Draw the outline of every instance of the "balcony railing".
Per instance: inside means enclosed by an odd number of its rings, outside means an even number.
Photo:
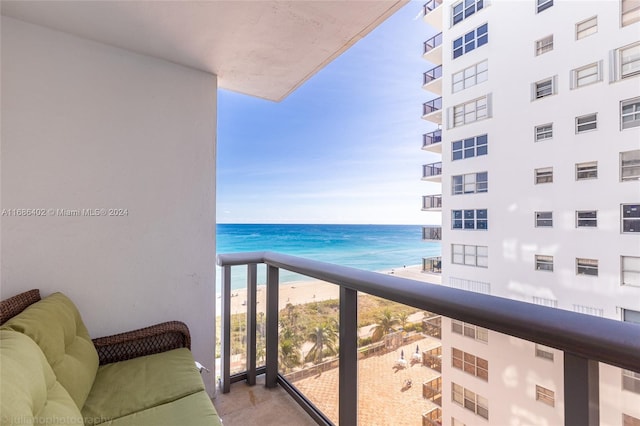
[[[422,426],[442,426],[442,412],[440,408],[434,408],[434,409],[424,414],[423,415],[423,419]]]
[[[428,14],[434,10],[442,4],[443,0],[431,0],[424,4],[423,9],[424,15]]]
[[[425,85],[432,82],[433,81],[442,77],[442,65],[440,65],[428,71],[426,71],[423,75],[423,85]]]
[[[434,240],[438,241],[442,239],[442,228],[439,226],[427,226],[423,227],[423,240]]]
[[[441,373],[442,369],[442,346],[438,346],[438,347],[431,349],[427,351],[423,352],[422,357],[423,355],[423,365],[431,369]],[[439,386],[441,389],[441,381]],[[438,405],[442,405],[439,402]]]
[[[423,329],[425,334],[431,337],[438,339],[442,339],[442,327],[441,329],[442,317],[439,315],[435,316],[423,319]],[[440,256],[438,258],[438,262],[440,262]]]
[[[442,405],[442,377],[438,375],[438,377],[428,382],[423,383],[423,398],[433,402],[437,405],[441,407]]]
[[[442,173],[442,162],[438,162],[436,163],[432,163],[424,165],[423,166],[423,178],[427,178],[431,177],[440,176]]]
[[[442,131],[443,130],[439,129],[429,133],[423,134],[423,148],[437,143],[441,143],[442,141]]]
[[[442,109],[442,97],[441,97],[428,101],[423,104],[423,115],[425,115],[438,111]]]
[[[218,255],[218,264],[222,267],[221,382],[222,392],[229,392],[231,382],[245,380],[250,385],[255,384],[257,374],[265,373],[265,386],[271,388],[281,384],[318,424],[333,424],[330,420],[278,371],[279,345],[279,270],[282,269],[336,285],[339,289],[338,345],[339,349],[338,384],[338,420],[341,425],[358,425],[358,413],[358,291],[438,314],[563,351],[564,377],[564,399],[563,404],[565,425],[587,425],[599,423],[599,396],[596,390],[599,385],[598,361],[635,372],[640,369],[640,345],[638,325],[463,290],[372,272],[271,252],[254,252]],[[247,266],[247,299],[246,370],[231,377],[231,268],[239,265]],[[257,264],[266,264],[266,307],[264,367],[256,368],[257,352]]]
[[[441,209],[442,207],[442,195],[429,195],[427,196],[423,196],[423,210],[432,210]]]
[[[431,257],[427,258],[423,258],[423,272],[434,273],[440,273],[442,272],[441,263],[441,257]]]
[[[442,33],[439,33],[424,42],[424,51],[423,53],[425,54],[438,47],[442,45]]]

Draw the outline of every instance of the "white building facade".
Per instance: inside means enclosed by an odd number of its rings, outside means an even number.
[[[441,154],[442,160],[437,179],[441,181],[442,241],[441,273],[443,285],[619,320],[640,323],[640,3],[636,1],[560,1],[556,0],[508,1],[465,0],[426,3],[424,21],[443,32],[425,45],[425,59],[434,66],[425,76],[425,87],[435,98],[425,104],[423,118],[438,125],[439,142],[425,136],[423,149]],[[564,423],[564,393],[562,352],[443,318],[442,327],[442,425],[555,425]],[[600,364],[600,425],[640,426],[640,373],[627,372]],[[437,263],[425,260],[425,271]],[[426,169],[422,179],[434,180]],[[436,234],[425,229],[426,240]]]

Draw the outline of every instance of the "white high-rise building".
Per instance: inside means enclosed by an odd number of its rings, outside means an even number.
[[[424,137],[423,150],[441,154],[442,161],[425,165],[422,179],[442,182],[442,195],[424,196],[423,209],[442,209],[442,227],[425,227],[424,239],[442,239],[442,259],[424,259],[425,270],[441,272],[442,285],[623,321],[640,322],[640,2],[636,0],[584,1],[532,0],[525,1],[435,0],[426,3],[424,21],[441,32],[425,43],[424,57],[431,65],[424,78],[424,87],[434,98],[424,104],[424,119],[435,124]],[[564,425],[564,399],[574,389],[563,389],[563,352],[443,318],[442,325],[442,398],[441,421],[443,425]],[[599,419],[601,425],[640,426],[640,374],[600,364]]]

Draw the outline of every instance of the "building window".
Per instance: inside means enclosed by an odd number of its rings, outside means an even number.
[[[452,210],[452,229],[471,229],[484,230],[488,229],[487,209],[478,209],[476,210],[470,209],[468,210]]]
[[[488,247],[486,246],[465,245],[459,244],[452,244],[452,263],[456,264],[487,268],[488,266]]]
[[[535,227],[552,227],[553,225],[553,212],[551,211],[546,211],[544,212],[535,212]]]
[[[539,81],[532,84],[532,100],[536,100],[556,94],[556,82],[557,78],[555,76],[548,78]]]
[[[597,129],[597,113],[593,113],[587,115],[576,117],[575,122],[576,120],[576,133],[582,133],[588,131]]]
[[[481,62],[464,69],[452,75],[452,93],[454,93],[476,85],[487,80],[488,78],[488,61],[485,60]]]
[[[597,211],[576,211],[576,227],[579,228],[585,228],[583,227],[592,228],[597,227]]]
[[[488,192],[488,172],[478,172],[469,174],[452,176],[452,193],[453,195]]]
[[[628,370],[622,369],[622,386],[623,390],[625,390],[640,394],[640,372],[635,372]]]
[[[576,258],[576,271],[577,275],[583,275],[598,276],[598,259],[594,259]]]
[[[640,42],[634,43],[613,51],[612,64],[614,64],[615,70],[615,76],[617,80],[636,76],[640,74]]]
[[[484,328],[480,327],[460,321],[451,319],[452,328],[452,332],[458,334],[486,343],[488,343],[488,330]]]
[[[479,357],[477,357],[469,353],[464,352],[456,348],[452,348],[452,367],[456,368],[481,379],[488,382],[488,361]]]
[[[640,311],[636,311],[628,309],[622,309],[622,320],[625,322],[629,322],[637,324],[640,324]]]
[[[540,39],[535,42],[535,55],[538,56],[545,53],[552,51],[554,46],[554,38],[553,34]]]
[[[452,382],[452,401],[465,408],[486,419],[488,419],[489,413],[488,406],[488,402],[486,398],[482,397],[471,391],[457,384]]]
[[[621,181],[640,180],[640,150],[631,150],[633,151],[620,152],[620,171]]]
[[[555,400],[554,391],[545,388],[538,385],[536,385],[536,400],[540,401],[552,407],[556,406],[555,405]]]
[[[630,99],[621,102],[621,128],[624,129],[640,126],[640,97],[636,98]]]
[[[545,168],[535,169],[535,184],[552,183],[553,181],[553,169],[552,167],[549,167]]]
[[[588,162],[584,163],[576,163],[576,180],[581,180],[596,179],[598,176],[598,171],[597,162]]]
[[[598,29],[597,24],[597,15],[590,18],[577,23],[576,26],[576,40],[584,38],[588,36],[596,33]]]
[[[474,157],[478,156],[487,155],[488,151],[488,137],[486,134],[452,142],[452,161]]]
[[[460,22],[467,18],[476,12],[482,9],[484,5],[484,0],[464,0],[454,4],[451,8],[452,12],[452,25],[455,25]]]
[[[622,415],[623,417],[623,422],[622,426],[640,426],[640,419],[634,417],[623,413]]]
[[[453,41],[453,59],[458,58],[464,54],[468,53],[476,48],[488,43],[488,24],[486,23],[467,33],[463,36],[458,38]]]
[[[553,0],[536,0],[536,13],[539,13],[553,6]]]
[[[640,257],[628,256],[621,256],[621,285],[640,286]]]
[[[640,21],[640,3],[636,0],[621,0],[621,26],[623,27],[634,23]]]
[[[573,89],[596,83],[602,80],[602,60],[573,70],[571,72],[571,88]]]
[[[549,271],[553,272],[553,256],[541,255],[535,255],[535,270]]]
[[[453,127],[457,127],[491,117],[489,106],[488,96],[484,96],[462,104],[452,107],[453,115]]]
[[[553,361],[554,359],[554,353],[552,348],[543,345],[537,344],[535,344],[535,355],[536,357],[545,359]]]
[[[640,232],[640,204],[622,204],[621,206],[622,214],[622,233],[636,233]]]
[[[535,127],[534,138],[536,142],[541,141],[552,138],[553,136],[553,126],[552,122],[547,124],[541,125]]]
[[[467,426],[464,423],[452,417],[451,420],[451,425],[454,426]],[[623,426],[627,426],[626,424]],[[632,425],[630,426],[634,426],[636,425]]]

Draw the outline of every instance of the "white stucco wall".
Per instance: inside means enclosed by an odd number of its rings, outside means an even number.
[[[214,346],[216,76],[16,20],[2,17],[2,130],[1,209],[127,209],[127,216],[63,217],[48,212],[46,217],[2,216],[2,260],[0,297],[4,298],[30,288],[40,288],[43,296],[60,290],[76,301],[92,337],[116,333],[173,319],[186,322],[191,329],[193,356],[207,366],[212,367]],[[205,374],[205,381],[211,391],[214,377]]]

